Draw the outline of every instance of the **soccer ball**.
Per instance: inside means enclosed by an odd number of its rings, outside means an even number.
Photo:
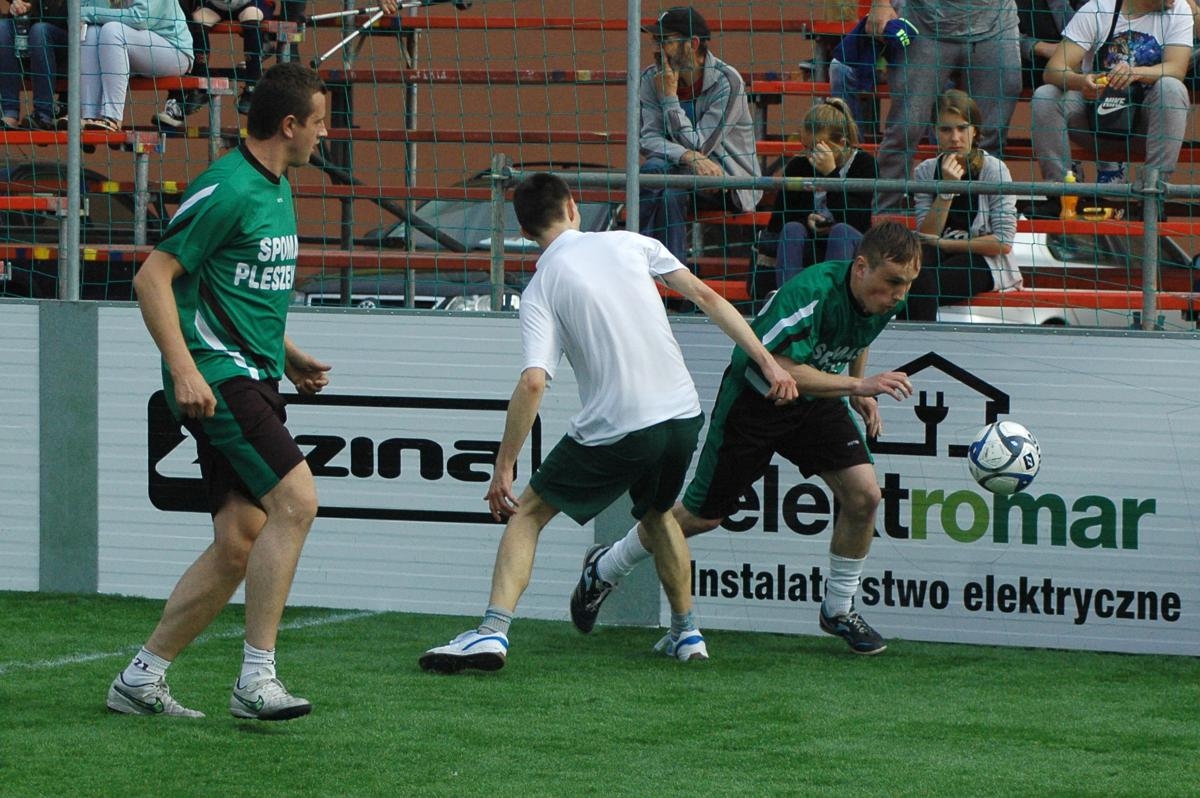
[[[997,494],[1008,495],[1022,491],[1030,485],[1040,469],[1041,455],[1039,444],[1032,434],[1022,425],[1012,420],[1003,420],[988,425],[981,429],[969,447],[967,457],[969,471],[978,484],[989,491]]]

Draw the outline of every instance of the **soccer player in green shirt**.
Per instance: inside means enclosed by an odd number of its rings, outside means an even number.
[[[887,648],[884,639],[856,612],[853,602],[874,531],[874,518],[882,496],[863,432],[849,413],[851,406],[862,418],[868,435],[876,438],[882,429],[875,396],[888,395],[900,401],[913,393],[907,374],[889,371],[865,377],[868,347],[903,306],[909,289],[920,271],[920,240],[900,222],[880,222],[868,230],[853,261],[832,261],[807,268],[780,288],[750,325],[766,347],[795,379],[802,398],[793,403],[779,404],[764,398],[762,375],[737,349],[719,387],[704,445],[695,474],[674,514],[687,537],[709,531],[737,510],[741,494],[763,475],[776,452],[794,463],[805,476],[818,475],[830,486],[839,507],[831,543],[831,564],[819,617],[820,629],[845,639],[855,654],[876,654]],[[613,587],[641,561],[651,556],[651,539],[637,526],[613,546],[595,545],[585,555],[582,575],[569,603],[574,624],[585,633],[592,629],[601,605]]]
[[[244,579],[246,604],[243,667],[230,698],[230,712],[241,719],[283,720],[309,714],[312,704],[289,693],[275,675],[275,649],[278,626],[305,539],[318,507],[313,476],[289,431],[277,381],[285,374],[300,393],[316,393],[328,384],[328,366],[300,350],[285,336],[285,323],[295,274],[298,240],[287,168],[305,165],[325,131],[325,90],[315,71],[295,63],[283,63],[269,70],[258,86],[248,117],[248,138],[236,149],[212,165],[190,186],[161,241],[136,274],[134,284],[145,323],[162,355],[165,394],[172,411],[195,438],[214,526],[214,541],[182,576],[168,600],[161,619],[145,645],[111,684],[106,701],[109,710],[130,714],[202,717],[202,713],[182,706],[170,694],[164,674],[173,659],[216,617]]]

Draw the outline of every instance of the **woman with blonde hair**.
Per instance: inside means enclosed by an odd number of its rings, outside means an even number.
[[[842,188],[814,190],[788,185],[777,195],[770,222],[758,242],[759,262],[774,266],[778,287],[808,265],[828,260],[851,260],[863,234],[870,226],[875,196],[873,190],[849,190]],[[878,169],[874,157],[859,148],[859,132],[850,109],[844,101],[830,98],[816,103],[805,116],[799,132],[805,153],[790,160],[783,169],[786,178],[848,178],[877,179]]]
[[[1016,201],[1014,195],[971,195],[955,192],[936,193],[913,193],[918,232],[924,244],[921,272],[908,295],[908,319],[934,322],[939,306],[965,300],[980,292],[1021,288],[1021,273],[1008,259],[1016,229]],[[950,90],[939,96],[935,106],[935,130],[939,154],[922,162],[914,169],[913,180],[1011,182],[1011,175],[1005,163],[976,146],[983,115],[974,100],[961,90]]]

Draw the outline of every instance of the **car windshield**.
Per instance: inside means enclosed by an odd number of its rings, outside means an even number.
[[[1122,268],[1140,272],[1143,263],[1141,238],[1111,235],[1052,234],[1047,236],[1046,244],[1056,259],[1073,263]],[[1191,259],[1172,238],[1159,237],[1159,267],[1191,269]]]
[[[489,250],[491,245],[491,203],[484,201],[434,200],[421,205],[416,214],[434,227],[464,244],[468,250]],[[510,202],[506,202],[504,210],[505,252],[537,252],[536,243],[521,236],[514,208]],[[584,202],[579,204],[582,231],[606,230],[613,206],[602,202]],[[415,249],[439,249],[439,245],[433,238],[414,229]],[[387,232],[390,242],[402,241],[405,231],[403,223],[394,226]]]

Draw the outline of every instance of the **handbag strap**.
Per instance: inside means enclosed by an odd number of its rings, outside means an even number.
[[[1102,45],[1112,40],[1118,20],[1123,4],[1123,0],[1116,0],[1110,29]]]

